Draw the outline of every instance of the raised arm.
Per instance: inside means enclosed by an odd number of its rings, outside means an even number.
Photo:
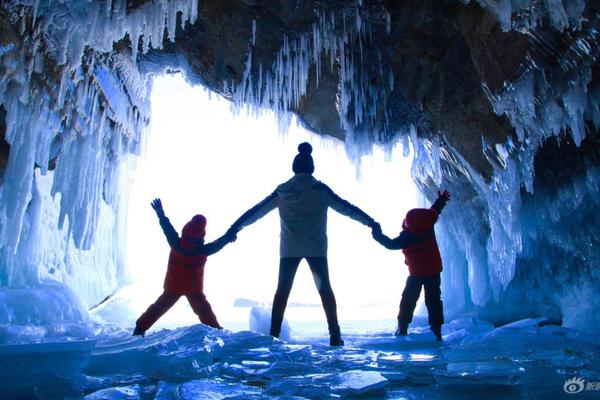
[[[328,195],[330,200],[329,205],[336,211],[341,214],[349,217],[367,226],[371,226],[375,223],[374,219],[365,212],[356,206],[338,196],[333,190],[323,183],[319,182],[320,183],[316,184],[318,188],[325,190]]]
[[[438,191],[438,197],[432,205],[431,208],[436,210],[438,212],[438,216],[442,211],[446,204],[450,199],[450,194],[446,189],[442,192]]]
[[[258,220],[264,216],[277,207],[277,191],[274,192],[245,212],[232,224],[231,228],[234,229],[239,230],[246,226],[250,225]]]
[[[166,216],[164,212],[161,200],[158,197],[151,202],[152,207],[156,213],[159,219],[159,223],[165,235],[170,247],[179,247],[179,237],[177,232],[172,225],[169,220]]]

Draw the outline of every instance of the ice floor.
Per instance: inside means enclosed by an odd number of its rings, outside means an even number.
[[[136,399],[311,399],[357,398],[372,399],[449,399],[541,398],[600,399],[600,369],[600,345],[589,335],[545,323],[544,319],[529,319],[494,329],[489,323],[468,318],[454,320],[444,326],[444,341],[439,344],[425,327],[412,328],[408,337],[393,337],[393,321],[381,324],[372,332],[364,331],[365,324],[342,324],[346,347],[332,349],[325,334],[311,334],[310,324],[292,323],[297,332],[288,343],[249,331],[217,331],[200,324],[182,328],[156,331],[143,338],[130,336],[130,332],[114,326],[89,324],[48,327],[0,327],[0,384],[3,399],[35,398]],[[578,394],[568,394],[565,388],[574,391],[583,388]]]

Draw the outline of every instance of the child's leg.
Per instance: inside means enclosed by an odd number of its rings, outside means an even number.
[[[139,318],[136,322],[136,331],[141,331],[142,334],[147,330],[163,315],[178,301],[180,295],[169,293],[165,291],[158,298]]]
[[[194,312],[199,318],[201,322],[205,324],[214,328],[223,329],[218,322],[216,316],[213,311],[211,306],[203,293],[196,293],[194,294],[186,295],[188,301]]]
[[[406,284],[402,294],[398,318],[399,325],[407,327],[412,321],[415,307],[420,294],[422,282],[420,278],[409,276],[406,281]]]
[[[333,338],[332,343],[335,342],[339,345],[343,343],[339,327],[337,312],[337,307],[335,297],[330,282],[328,270],[327,257],[308,257],[307,261],[310,267],[314,281],[320,295],[322,303],[326,316],[331,337]]]
[[[440,327],[444,323],[443,308],[443,303],[441,299],[441,291],[440,287],[441,283],[440,274],[430,277],[424,278],[425,301],[428,311],[430,327]]]
[[[284,313],[297,269],[301,260],[299,257],[285,257],[280,259],[279,273],[277,290],[274,297],[273,304],[271,321],[270,334],[275,337],[279,337]]]

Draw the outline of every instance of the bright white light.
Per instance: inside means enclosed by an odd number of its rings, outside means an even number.
[[[229,102],[198,87],[192,88],[178,75],[156,78],[152,93],[152,124],[145,158],[140,164],[132,190],[129,211],[128,257],[131,274],[137,288],[133,306],[140,313],[161,294],[169,249],[149,202],[156,197],[162,198],[166,213],[178,232],[193,214],[202,213],[208,218],[206,241],[211,241],[219,237],[242,213],[272,192],[276,186],[293,176],[291,165],[299,143],[306,140],[312,144],[316,178],[328,184],[338,195],[363,209],[381,223],[385,233],[394,238],[399,233],[405,212],[417,205],[417,190],[409,175],[411,159],[402,157],[402,148],[394,148],[388,162],[383,151],[376,148],[371,156],[362,158],[361,180],[356,180],[356,166],[347,157],[342,142],[312,134],[294,124],[286,135],[280,135],[273,114],[257,119],[232,115]],[[341,320],[380,319],[394,320],[408,271],[401,251],[388,251],[372,239],[368,228],[330,210],[328,228],[330,273]],[[232,307],[236,297],[271,303],[276,287],[279,257],[279,221],[277,210],[239,233],[237,241],[208,259],[205,274],[205,292],[222,324],[234,321],[248,321],[249,309]],[[307,264],[302,262],[288,303],[311,303],[319,306],[309,308],[289,307],[285,316],[291,321],[298,319],[324,320],[324,314]],[[197,319],[183,297],[178,304],[158,322],[164,325],[196,323]]]

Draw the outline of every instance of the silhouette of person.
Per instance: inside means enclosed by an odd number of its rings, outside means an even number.
[[[424,287],[425,295],[425,302],[428,312],[430,328],[438,340],[442,340],[441,329],[444,320],[440,286],[441,282],[442,262],[435,236],[434,225],[450,197],[449,191],[438,192],[438,198],[428,210],[419,208],[408,211],[402,225],[403,229],[398,237],[391,239],[382,233],[381,226],[377,223],[373,224],[372,229],[373,238],[385,247],[392,250],[402,249],[409,269],[409,275],[402,295],[398,317],[398,327],[395,335],[407,335],[408,326],[412,320],[415,307],[421,291],[421,287]]]
[[[298,145],[298,152],[293,161],[292,168],[294,175],[291,179],[279,185],[274,192],[246,212],[231,226],[235,229],[241,229],[255,222],[277,207],[279,211],[281,231],[280,240],[280,258],[278,284],[273,303],[270,332],[272,336],[279,337],[284,313],[297,269],[302,259],[306,259],[311,270],[315,284],[318,290],[326,316],[330,335],[330,346],[343,346],[343,342],[338,322],[336,300],[330,283],[327,258],[327,211],[329,207],[340,213],[368,226],[372,226],[375,222],[368,214],[337,195],[326,185],[313,177],[314,167],[311,144],[305,142]]]
[[[148,329],[178,301],[181,296],[185,296],[193,310],[198,316],[201,322],[214,328],[222,329],[212,309],[203,292],[204,267],[208,256],[217,253],[227,244],[236,240],[235,230],[229,229],[222,237],[211,243],[205,244],[204,239],[206,231],[206,219],[203,215],[197,214],[183,227],[181,239],[163,211],[161,199],[155,199],[150,203],[157,215],[162,229],[171,248],[164,285],[164,291],[158,298],[138,319],[133,334],[143,336]]]

